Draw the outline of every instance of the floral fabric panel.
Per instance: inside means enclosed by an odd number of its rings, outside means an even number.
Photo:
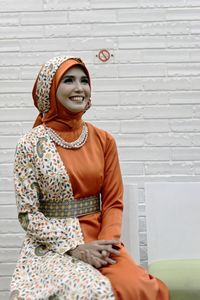
[[[16,199],[19,216],[19,220],[22,226],[33,239],[48,246],[48,248],[61,254],[83,243],[83,238],[78,218],[67,218],[63,227],[63,220],[52,218],[47,218],[39,211],[40,201],[49,201],[58,199],[73,200],[73,194],[68,174],[67,174],[63,164],[58,154],[55,146],[46,135],[46,132],[43,126],[38,126],[20,140],[17,146],[14,167],[14,175],[16,194]]]
[[[11,291],[10,300],[17,300],[21,299],[26,300],[47,300],[51,299],[62,300],[73,300],[77,299],[82,300],[113,300],[115,299],[111,285],[108,279],[97,270],[90,265],[68,255],[59,255],[59,254],[49,250],[46,246],[42,246],[35,242],[30,237],[26,236],[24,243],[11,283]]]
[[[56,72],[59,67],[64,61],[68,59],[68,57],[64,56],[59,56],[49,60],[42,68],[39,73],[37,81],[36,91],[37,103],[38,108],[40,112],[46,112],[49,110],[50,106],[49,94],[53,78]]]

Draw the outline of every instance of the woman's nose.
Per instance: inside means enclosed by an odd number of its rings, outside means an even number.
[[[83,89],[82,85],[81,85],[80,81],[75,81],[75,90],[78,91],[82,91]]]

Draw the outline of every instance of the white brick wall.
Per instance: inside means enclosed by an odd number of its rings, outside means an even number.
[[[144,181],[200,181],[200,175],[200,41],[200,0],[167,0],[141,0],[137,1],[129,0],[79,0],[75,1],[47,0],[2,0],[0,4],[0,292],[0,299],[8,299],[7,287],[23,238],[23,233],[17,221],[12,176],[12,166],[15,146],[18,138],[30,128],[37,113],[32,104],[31,93],[34,80],[41,64],[54,55],[63,54],[80,56],[86,61],[92,74],[93,106],[84,118],[113,133],[117,140],[124,182],[137,183],[139,188],[140,242],[141,262],[145,265],[147,257],[144,186]],[[113,55],[108,63],[101,63],[96,56],[101,48],[107,48]]]

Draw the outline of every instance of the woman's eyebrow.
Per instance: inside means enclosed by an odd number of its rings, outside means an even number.
[[[65,75],[64,74],[63,79],[68,78],[74,78],[76,76],[70,75]]]
[[[68,78],[75,78],[77,76],[71,75],[64,75],[63,79]],[[80,77],[82,78],[80,79],[85,78],[83,79],[87,78],[88,80],[88,76],[84,75]]]

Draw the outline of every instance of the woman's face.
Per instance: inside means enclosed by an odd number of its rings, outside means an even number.
[[[58,100],[62,105],[72,113],[76,113],[80,112],[84,110],[89,100],[91,95],[91,91],[89,83],[89,79],[86,74],[80,66],[74,66],[69,69],[63,76],[59,85],[57,89],[56,95]]]

